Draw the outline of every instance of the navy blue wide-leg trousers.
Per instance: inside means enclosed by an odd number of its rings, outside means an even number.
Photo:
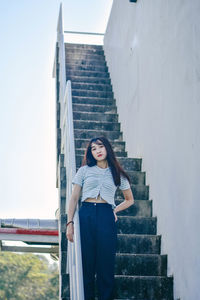
[[[114,275],[115,261],[117,238],[117,229],[113,210],[111,205],[107,203],[100,203],[82,202],[82,205],[79,210],[80,229],[82,254],[83,276],[85,300],[95,300],[95,274],[96,274],[98,294],[98,300],[109,300],[113,299],[114,287]]]

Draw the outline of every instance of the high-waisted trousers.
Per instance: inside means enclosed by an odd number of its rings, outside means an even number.
[[[85,300],[95,300],[95,274],[97,283],[98,297],[99,300],[109,300],[114,299],[114,274],[116,250],[117,238],[117,229],[113,210],[111,205],[107,203],[99,203],[83,202],[79,210],[80,229],[82,258],[84,291]]]

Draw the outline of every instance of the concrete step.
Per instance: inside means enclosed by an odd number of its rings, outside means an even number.
[[[91,54],[100,52],[101,54],[103,53],[104,55],[104,50],[102,45],[93,45],[79,44],[65,43],[65,51],[87,51],[91,53]]]
[[[120,152],[116,151],[115,154],[117,158],[122,157],[127,157],[127,152],[125,151],[118,151]],[[83,156],[85,152],[85,148],[78,148],[80,149],[76,149],[75,154],[76,152],[76,156],[77,155]]]
[[[74,120],[73,122],[75,130],[76,129],[91,129],[89,128],[98,129],[111,131],[114,130],[120,130],[120,124],[116,122],[108,122],[90,121],[83,121],[85,120],[78,121]]]
[[[72,82],[72,89],[88,90],[97,91],[111,91],[112,93],[112,86],[109,84],[102,84],[86,83],[82,83]]]
[[[119,157],[118,160],[120,164],[124,169],[127,173],[129,170],[134,171],[141,171],[141,166],[142,160],[139,158],[133,158],[123,157]],[[83,159],[83,155],[76,155],[76,165],[78,169],[81,165]],[[143,198],[138,198],[141,199]],[[122,199],[122,196],[121,197]]]
[[[85,44],[69,43],[65,43],[65,48],[70,49],[75,49],[86,50],[101,51],[99,50],[103,51],[103,49],[102,45]]]
[[[121,141],[114,140],[116,141],[110,141],[114,151],[125,151],[125,142]],[[75,139],[75,147],[78,151],[78,148],[86,148],[90,140],[91,139]]]
[[[120,158],[118,159],[119,163],[120,163],[126,172],[131,171],[141,171],[141,169],[142,159],[140,158],[132,158],[129,157],[125,158]]]
[[[104,98],[90,97],[76,96],[72,96],[72,103],[75,104],[79,104],[96,105],[100,105],[104,106],[106,105],[108,106],[112,106],[116,104],[116,100],[112,98]]]
[[[118,131],[110,131],[94,130],[88,129],[90,130],[74,129],[74,137],[76,138],[91,139],[95,137],[105,136],[106,137],[111,141],[114,140],[122,140],[122,133]],[[88,106],[86,105],[80,105],[82,106]],[[75,105],[79,105],[80,104],[73,104]],[[86,149],[82,150],[85,151],[85,150]]]
[[[156,234],[157,217],[143,217],[123,216],[118,216],[118,219],[116,223],[117,227],[117,232],[123,234],[149,234],[153,235]]]
[[[157,300],[162,299],[169,300],[173,300],[173,277],[159,276],[133,276],[115,275],[115,298],[126,299],[139,299]]]
[[[73,65],[79,66],[77,65],[86,66],[92,66],[107,67],[106,61],[104,55],[89,55],[82,52],[78,53],[67,53],[65,57],[66,66]]]
[[[113,92],[111,91],[98,91],[86,90],[76,89],[72,89],[72,96],[90,97],[105,98],[113,98]]]
[[[123,254],[119,253],[116,255],[115,274],[117,275],[150,276],[167,276],[167,255],[149,254],[129,254],[125,253]]]
[[[81,112],[73,111],[73,120],[78,120],[95,121],[112,122],[118,122],[118,115],[116,114],[103,113],[95,112]]]
[[[94,71],[82,70],[77,70],[69,68],[66,68],[66,77],[71,76],[77,76],[90,77],[105,78],[109,78],[109,73],[107,72]]]
[[[146,173],[141,171],[137,172],[139,171],[128,171],[127,173],[129,176],[132,184],[145,185],[146,185]]]
[[[66,62],[67,66],[70,65],[87,65],[98,66],[107,67],[106,62],[104,57],[93,58],[92,54],[89,58],[85,58],[85,56],[81,54],[80,55],[74,54],[68,55],[70,54],[66,55]]]
[[[134,234],[118,234],[117,245],[117,253],[121,253],[142,254],[160,254],[160,249],[161,237],[160,235]]]
[[[70,56],[75,56],[79,57],[84,56],[89,58],[92,57],[95,59],[102,59],[102,57],[105,61],[105,55],[103,50],[93,49],[82,49],[75,47],[73,48],[66,48],[65,53],[66,58]]]
[[[65,43],[65,51],[70,50],[68,51],[72,50],[71,51],[73,50],[84,51],[90,50],[93,51],[102,51],[103,53],[103,47],[102,45],[98,45],[84,44],[69,43]]]
[[[89,112],[102,113],[115,114],[117,113],[117,109],[115,105],[99,105],[83,104],[73,104],[73,111],[80,112]]]
[[[132,205],[128,208],[124,210],[117,213],[118,216],[129,216],[146,217],[152,217],[152,200],[135,200],[134,204]],[[118,205],[121,203],[122,203],[123,199],[119,199],[121,200],[115,200],[115,204]]]
[[[131,184],[131,188],[134,198],[135,199],[148,200],[149,198],[149,186],[147,185],[137,185]],[[124,197],[123,196],[123,192],[119,189],[118,188],[115,195],[116,199]]]
[[[92,57],[96,59],[101,58],[99,59],[104,58],[105,61],[105,55],[103,50],[87,49],[80,49],[76,47],[77,48],[66,48],[65,53],[66,57],[73,56],[78,56],[76,57],[84,56],[89,58]]]
[[[76,71],[79,70],[88,71],[103,72],[108,72],[108,68],[107,66],[91,65],[77,65],[67,64],[66,67],[67,70],[72,70]]]
[[[108,78],[100,78],[96,77],[78,76],[69,76],[68,75],[67,80],[71,80],[73,82],[87,83],[102,84],[111,84],[111,80]]]

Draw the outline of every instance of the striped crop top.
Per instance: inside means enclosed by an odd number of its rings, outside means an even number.
[[[99,194],[102,198],[110,204],[111,204],[113,208],[116,207],[114,198],[117,187],[114,182],[111,171],[110,167],[106,168],[101,168],[96,165],[91,167],[87,165],[80,167],[77,172],[72,181],[73,184],[77,184],[81,186],[82,188],[82,195],[81,200],[82,202],[88,198],[97,198]],[[128,180],[124,176],[120,175],[121,184],[118,186],[121,190],[125,190],[130,188],[130,185]]]

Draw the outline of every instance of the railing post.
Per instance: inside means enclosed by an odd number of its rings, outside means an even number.
[[[63,25],[62,8],[62,4],[60,4],[60,8],[58,21],[57,30],[57,41],[59,48],[59,56],[58,60],[59,64],[59,80],[60,84],[59,93],[60,102],[64,100],[64,97],[66,85],[66,76],[65,57],[65,53],[64,38]]]

